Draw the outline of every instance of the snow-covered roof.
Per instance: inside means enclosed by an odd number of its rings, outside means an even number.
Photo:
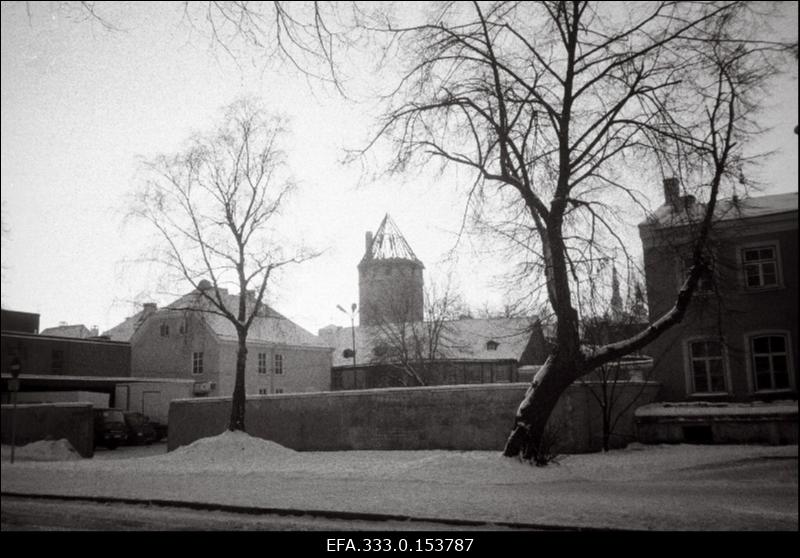
[[[81,339],[89,337],[91,334],[90,330],[83,324],[78,324],[74,325],[66,325],[47,328],[40,332],[41,335],[46,335],[60,337],[77,338],[81,338]]]
[[[798,192],[787,193],[747,198],[731,198],[718,200],[715,209],[715,221],[722,221],[752,218],[789,213],[798,213]],[[677,209],[668,204],[662,205],[645,221],[639,226],[651,226],[662,227],[679,226],[694,222],[698,222],[704,214],[707,204],[695,202],[681,207]]]
[[[444,358],[455,360],[520,360],[528,344],[534,324],[538,324],[536,318],[524,318],[460,319],[445,322],[439,337]],[[377,360],[373,349],[392,334],[393,329],[402,326],[360,326],[355,328],[356,358],[357,362],[366,363]],[[352,357],[344,358],[344,351],[353,347],[353,329],[348,327],[329,326],[320,330],[320,337],[333,346],[333,366],[343,366],[352,365]],[[406,326],[420,328],[416,331],[423,332],[426,325],[420,321]]]
[[[398,259],[402,259],[420,262],[395,223],[387,213],[380,224],[362,260]]]
[[[273,344],[322,348],[329,348],[320,338],[299,326],[267,305],[262,303],[259,307],[257,317],[253,320],[248,333],[248,342],[263,342]],[[176,311],[198,311],[208,310],[202,314],[204,319],[213,332],[223,340],[234,341],[238,339],[235,327],[225,316],[210,312],[216,308],[196,290],[182,297],[160,310],[156,311],[155,315],[163,315]],[[235,315],[238,314],[239,296],[230,294],[224,289],[219,289],[222,302],[229,311]],[[249,296],[246,302],[248,314],[253,310],[255,303],[255,297]]]
[[[236,329],[228,319],[212,312],[216,308],[196,290],[182,296],[162,309],[145,309],[103,333],[111,339],[129,341],[138,328],[152,315],[161,316],[173,315],[178,312],[193,311],[201,312],[207,324],[220,339],[228,341],[237,341]],[[267,305],[262,303],[248,333],[248,341],[284,345],[323,348],[329,347],[316,336],[290,320]],[[225,306],[234,315],[238,314],[239,296],[230,294],[226,289],[220,288],[220,296]],[[253,309],[255,299],[251,294],[247,301],[248,314]],[[209,295],[214,296],[213,291]]]

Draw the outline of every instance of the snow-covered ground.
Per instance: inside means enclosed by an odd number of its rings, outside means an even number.
[[[11,466],[3,450],[2,491],[11,492],[168,499],[278,508],[394,514],[422,518],[462,519],[544,525],[565,525],[644,529],[798,529],[797,446],[761,446],[635,445],[605,454],[565,455],[557,465],[541,468],[501,457],[497,452],[409,451],[299,452],[241,433],[226,432],[165,454],[128,458],[115,458],[57,461],[20,461]],[[18,458],[26,448],[17,448]]]

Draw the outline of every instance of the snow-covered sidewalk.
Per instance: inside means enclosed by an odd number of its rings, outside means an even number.
[[[500,456],[497,452],[407,451],[299,452],[244,434],[231,432],[201,440],[167,454],[127,459],[48,461],[21,461],[10,466],[3,451],[2,488],[4,492],[168,499],[275,508],[393,514],[421,518],[459,519],[530,524],[643,529],[798,529],[797,446],[634,446],[610,453],[564,456],[559,464],[541,469]],[[17,448],[17,456],[24,455],[24,448]]]

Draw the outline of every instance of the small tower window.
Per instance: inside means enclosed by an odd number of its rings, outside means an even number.
[[[493,340],[491,340],[486,343],[486,349],[490,351],[496,351],[499,345],[500,344]]]

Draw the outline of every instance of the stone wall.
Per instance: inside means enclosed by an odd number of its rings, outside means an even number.
[[[297,450],[317,451],[334,450],[501,450],[513,424],[515,412],[527,389],[527,384],[482,384],[470,385],[399,388],[248,397],[245,422],[249,433]],[[562,452],[575,453],[600,450],[602,443],[602,424],[599,406],[590,392],[597,384],[572,385],[563,396],[551,419],[551,424],[558,429]],[[168,445],[171,450],[201,438],[221,434],[227,426],[230,412],[230,398],[206,398],[173,401],[170,407]],[[633,411],[638,406],[653,402],[660,385],[650,382],[627,382],[617,386],[619,408],[624,408],[631,399],[637,399],[617,425],[617,436],[612,440],[617,447],[634,439]]]
[[[55,440],[66,439],[82,457],[92,457],[94,452],[94,430],[92,405],[87,403],[55,403],[51,404],[18,404],[13,411],[13,405],[2,405],[2,444],[11,444],[12,434],[12,411],[14,415],[14,422],[16,426],[15,442],[18,447],[37,441],[47,439]]]

